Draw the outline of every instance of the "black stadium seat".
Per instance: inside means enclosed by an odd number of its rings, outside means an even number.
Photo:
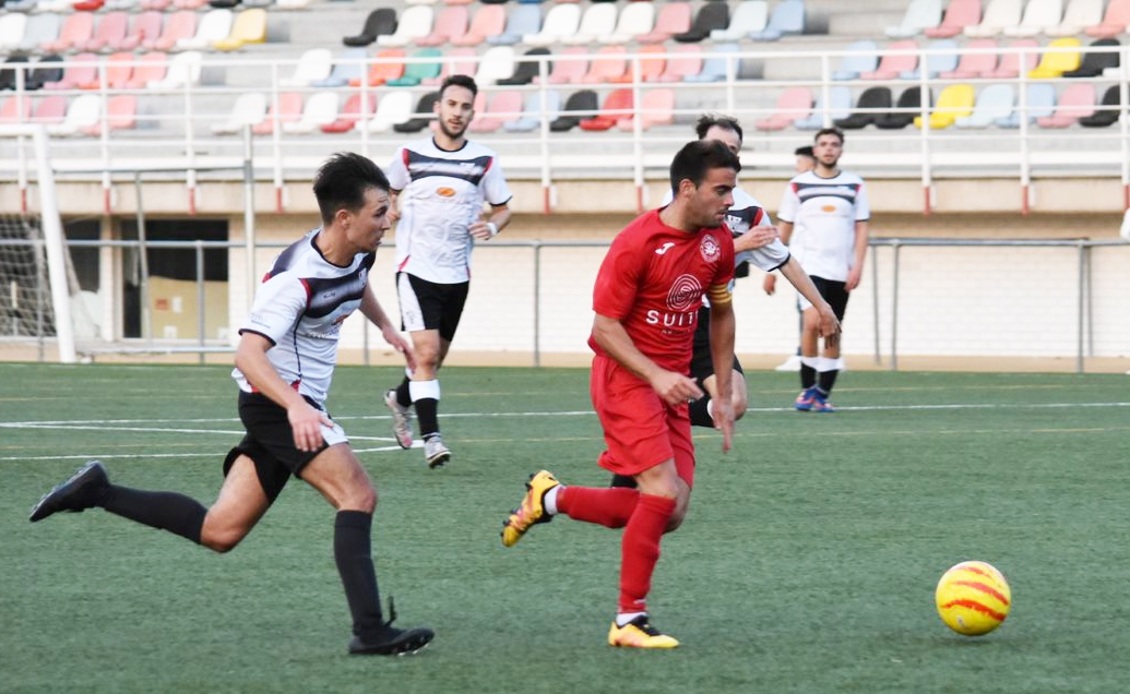
[[[1119,52],[1100,52],[1084,51],[1079,69],[1063,72],[1062,77],[1073,78],[1096,77],[1102,75],[1106,68],[1116,68],[1120,66]],[[1117,39],[1111,38],[1102,38],[1091,43],[1089,47],[1116,47],[1121,45]]]
[[[1102,110],[1096,110],[1093,115],[1081,117],[1078,122],[1082,127],[1108,127],[1118,121],[1120,116],[1119,104],[1120,100],[1120,85],[1112,85],[1106,91],[1101,100]]]
[[[417,133],[427,128],[432,119],[427,115],[418,115],[421,114],[432,114],[435,104],[438,100],[439,96],[439,92],[433,91],[424,94],[419,100],[415,108],[413,117],[402,123],[397,123],[392,126],[395,132],[404,133]]]
[[[347,46],[362,47],[367,46],[375,42],[378,36],[393,34],[397,28],[396,9],[386,7],[373,10],[367,17],[360,34],[342,38],[343,44]]]
[[[50,82],[57,82],[62,80],[64,71],[62,67],[63,58],[58,55],[48,55],[40,58],[28,77],[26,87],[29,90],[37,90],[42,89],[44,84]]]
[[[913,122],[915,117],[921,115],[921,89],[918,85],[908,88],[899,96],[896,106],[897,111],[878,114],[874,121],[875,126],[881,129],[892,130],[905,128]],[[930,101],[932,105],[932,94]]]
[[[497,85],[512,86],[529,85],[539,73],[539,64],[535,57],[534,61],[517,59],[515,71],[512,76],[497,80]],[[526,51],[525,56],[546,56],[551,55],[550,50],[544,47],[536,47]],[[551,61],[547,67],[546,74],[548,75],[552,65]]]
[[[865,90],[860,96],[855,108],[860,110],[854,111],[847,117],[834,120],[834,126],[843,129],[860,129],[873,122],[880,113],[871,109],[886,111],[893,107],[893,96],[889,87],[872,87]],[[868,112],[861,112],[862,109],[868,109]]]
[[[0,69],[0,90],[14,90],[16,87],[17,78],[16,76],[17,70],[15,66],[22,66],[26,67],[29,61],[27,57],[23,55],[14,55],[5,60]],[[25,71],[25,79],[27,74]]]
[[[577,126],[582,118],[591,118],[599,109],[599,103],[596,91],[586,89],[576,92],[568,97],[558,117],[550,125],[550,131],[555,132],[566,132]],[[582,115],[567,115],[571,113],[582,113]]]
[[[695,43],[703,41],[715,29],[726,29],[729,24],[730,16],[728,3],[723,0],[717,0],[705,3],[699,10],[694,19],[690,29],[686,32],[672,36],[675,41],[686,43]]]

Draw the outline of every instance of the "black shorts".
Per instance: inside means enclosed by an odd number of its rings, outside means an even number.
[[[425,330],[438,330],[441,338],[449,342],[453,340],[462,314],[469,290],[469,282],[450,284],[433,283],[407,273],[397,272],[396,279],[401,316],[401,329],[410,332]]]
[[[254,462],[258,478],[264,491],[271,502],[275,500],[292,475],[300,476],[302,469],[326,447],[325,442],[318,451],[300,451],[294,445],[293,430],[288,420],[286,410],[261,393],[248,393],[240,391],[238,401],[239,416],[247,432],[241,442],[229,452],[223,463],[223,470],[225,477],[239,455],[246,455]],[[306,398],[311,405],[318,407],[314,402]]]
[[[693,341],[693,350],[689,376],[695,379],[700,388],[705,389],[704,380],[715,374],[710,347],[709,336],[710,308],[704,306],[699,309],[698,316],[698,321]],[[736,372],[745,374],[739,361],[735,355],[733,363],[733,368]]]
[[[842,281],[835,281],[811,275],[811,279],[820,294],[829,304],[833,310],[838,320],[843,321],[849,297],[849,293],[846,289],[846,283]]]

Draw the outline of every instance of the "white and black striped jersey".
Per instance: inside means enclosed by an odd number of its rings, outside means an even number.
[[[281,253],[256,292],[251,311],[238,333],[253,332],[268,338],[273,345],[266,355],[282,379],[321,405],[326,401],[335,365],[341,323],[360,306],[376,252],[356,254],[348,267],[336,266],[325,259],[315,244],[319,228],[308,233]],[[256,389],[237,368],[231,374],[242,390],[253,393]]]
[[[843,171],[831,178],[820,178],[812,170],[795,176],[788,184],[778,211],[778,219],[795,224],[789,246],[808,275],[835,281],[845,281],[852,264],[856,222],[867,221],[871,215],[863,180],[857,175]]]
[[[470,275],[470,258],[474,242],[467,228],[481,216],[484,199],[492,205],[505,205],[512,196],[495,153],[487,147],[468,141],[457,151],[445,151],[430,138],[401,147],[386,170],[392,188],[399,192],[400,217],[396,229],[397,269],[435,283],[450,284],[469,281]]]
[[[757,199],[740,188],[735,188],[732,192],[735,204],[727,211],[725,221],[735,239],[753,227],[772,225],[772,219],[768,212]],[[773,271],[786,263],[790,256],[789,249],[778,239],[766,245],[752,250],[739,252],[735,256],[735,266],[740,267],[742,263],[749,262],[766,272]],[[669,205],[673,199],[673,193],[668,189],[661,207]]]

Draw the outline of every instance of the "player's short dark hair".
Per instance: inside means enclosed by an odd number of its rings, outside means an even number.
[[[456,86],[468,89],[471,93],[473,98],[477,96],[478,90],[477,84],[472,77],[462,74],[456,74],[449,76],[443,80],[438,93],[441,100],[446,89],[451,86]]]
[[[819,130],[815,135],[813,141],[815,142],[825,135],[834,135],[840,140],[841,146],[845,140],[844,132],[838,128],[832,127],[827,127]]]
[[[736,173],[741,171],[740,159],[721,142],[716,140],[695,140],[684,145],[675,156],[670,167],[670,177],[672,192],[677,193],[681,180],[690,180],[696,187],[702,184],[709,170],[717,168],[732,168]]]
[[[737,134],[740,141],[743,140],[743,131],[738,120],[731,117],[708,114],[704,114],[698,120],[696,124],[695,129],[698,139],[703,139],[708,131],[713,127],[720,127],[724,129],[730,130]]]
[[[343,209],[353,212],[360,210],[365,205],[365,194],[369,189],[374,188],[386,192],[390,190],[390,184],[386,175],[372,160],[359,154],[348,152],[340,152],[333,155],[323,163],[314,176],[313,188],[318,204],[323,223],[329,224],[338,210]]]
[[[814,150],[812,146],[804,146],[796,148],[794,152],[794,156],[803,156],[811,158],[815,158]]]

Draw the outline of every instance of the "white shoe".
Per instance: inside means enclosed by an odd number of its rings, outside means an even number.
[[[434,468],[441,467],[450,460],[451,454],[449,450],[444,444],[441,437],[438,434],[424,441],[424,448],[425,460],[430,468]]]
[[[796,372],[800,370],[802,363],[801,356],[793,354],[782,363],[775,367],[775,371],[786,372]]]
[[[395,389],[390,389],[385,393],[384,400],[392,415],[393,432],[399,446],[404,449],[410,449],[413,444],[413,436],[411,419],[412,415],[410,407],[401,406],[397,400]]]

